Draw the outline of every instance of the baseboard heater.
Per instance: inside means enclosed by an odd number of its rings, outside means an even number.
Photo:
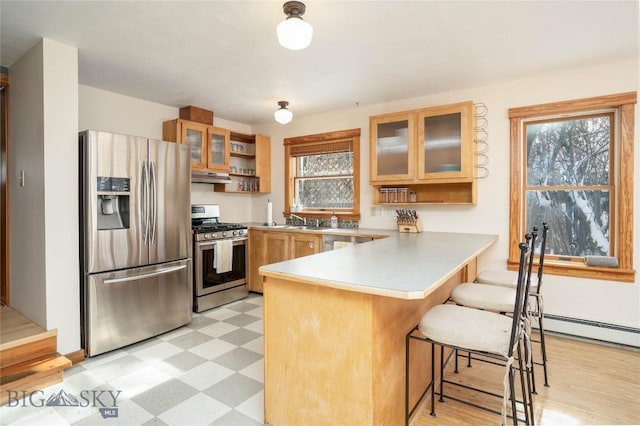
[[[544,318],[546,319],[572,323],[589,326],[613,330],[631,333],[640,334],[640,329],[638,328],[631,327],[607,323],[600,322],[589,320],[567,317],[544,313]]]

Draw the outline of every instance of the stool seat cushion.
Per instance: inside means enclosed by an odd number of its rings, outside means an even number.
[[[431,308],[422,318],[419,324],[419,331],[427,338],[438,343],[465,348],[472,350],[488,352],[506,356],[510,353],[508,349],[513,318],[496,313],[450,304],[442,304]]]
[[[507,287],[493,285],[473,283],[464,283],[455,287],[451,293],[450,298],[454,303],[468,307],[496,312],[512,313],[514,307],[516,295],[516,289]]]
[[[486,270],[480,272],[475,280],[477,283],[516,288],[518,272],[516,271],[490,270]],[[537,274],[532,274],[531,277],[530,291],[534,292],[538,285],[538,278]]]

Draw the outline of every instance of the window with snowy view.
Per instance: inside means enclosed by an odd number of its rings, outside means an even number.
[[[546,221],[553,230],[547,242],[547,253],[551,255],[578,257],[593,255],[609,256],[613,252],[610,238],[614,215],[611,199],[614,190],[611,163],[614,133],[611,126],[614,118],[613,111],[600,114],[538,121],[525,122],[526,152],[526,217],[527,229]]]
[[[625,282],[635,282],[633,239],[634,231],[634,153],[637,92],[626,92],[588,98],[555,101],[550,103],[510,108],[509,112],[511,151],[510,173],[509,256],[506,266],[513,271],[517,268],[519,259],[519,244],[535,225],[540,228],[545,221],[549,226],[545,255],[544,274]],[[618,266],[608,267],[585,264],[586,256],[602,256],[615,258]],[[541,243],[539,239],[536,251],[539,256]]]

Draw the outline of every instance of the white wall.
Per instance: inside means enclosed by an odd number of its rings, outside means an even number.
[[[58,329],[58,350],[64,354],[80,348],[80,328],[78,246],[78,197],[77,168],[68,166],[70,160],[74,165],[77,160],[77,116],[78,112],[77,93],[77,49],[44,38],[10,69],[12,81],[10,151],[13,174],[11,181],[11,305],[45,329]],[[20,186],[19,173],[25,171],[25,187]]]
[[[274,203],[274,220],[282,222],[284,170],[283,138],[344,129],[361,128],[361,210],[362,214],[361,227],[367,227],[391,229],[395,227],[392,209],[372,209],[372,191],[368,184],[369,174],[368,156],[369,126],[368,116],[469,100],[486,104],[488,108],[489,176],[479,181],[477,206],[455,206],[439,205],[417,207],[426,230],[496,233],[500,239],[480,260],[480,268],[505,269],[508,252],[509,160],[509,108],[638,90],[639,69],[637,59],[609,64],[572,70],[493,85],[425,96],[305,117],[297,117],[288,125],[271,124],[255,126],[254,131],[272,136],[272,192],[269,196]],[[544,289],[545,311],[550,314],[640,328],[640,272],[634,284],[596,280],[588,280],[546,275]],[[640,346],[640,335],[549,321],[549,329]],[[634,224],[635,269],[639,270],[640,246],[640,188],[637,184],[634,194],[635,215]],[[267,196],[254,197],[253,213],[254,221],[262,218]],[[640,149],[635,150],[635,182],[640,182]],[[636,125],[636,148],[640,131]]]
[[[11,220],[10,245],[10,300],[13,307],[41,327],[46,328],[46,317],[45,218],[43,213],[44,201],[44,153],[43,144],[44,136],[43,63],[42,44],[39,43],[19,59],[10,69],[11,81],[11,93],[9,117],[10,139],[9,163],[11,164],[10,191],[10,216]],[[24,171],[25,179],[25,186],[20,186],[20,171]]]
[[[78,168],[68,166],[71,161],[73,165],[78,157],[78,52],[76,48],[45,39],[43,43],[44,47],[44,150],[46,257],[47,329],[58,328],[58,349],[62,354],[71,352],[80,348],[80,313],[79,304],[68,306],[69,301],[80,301],[78,254],[79,241],[78,236],[79,225],[78,213]]]

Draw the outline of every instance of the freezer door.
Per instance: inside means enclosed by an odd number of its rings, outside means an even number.
[[[148,149],[148,139],[95,131],[80,132],[81,166],[81,203],[83,270],[87,273],[92,273],[145,265],[149,263],[148,250],[144,237],[147,188],[146,181]]]
[[[191,272],[191,259],[147,267],[85,276],[84,293],[83,346],[88,355],[92,356],[122,347],[160,334],[191,322],[192,299]]]
[[[149,253],[150,263],[161,262],[191,257],[190,186],[190,158],[188,145],[150,140],[149,145],[150,195],[150,238]]]

